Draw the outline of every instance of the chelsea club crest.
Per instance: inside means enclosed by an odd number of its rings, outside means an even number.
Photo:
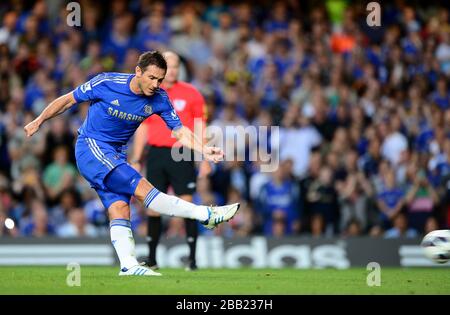
[[[145,105],[144,108],[144,112],[149,115],[153,113],[152,112],[153,110],[151,105]]]

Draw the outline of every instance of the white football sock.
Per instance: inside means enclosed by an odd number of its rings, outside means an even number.
[[[206,206],[198,206],[192,203],[186,201],[174,196],[168,195],[159,191],[154,187],[147,195],[144,200],[144,204],[146,208],[150,208],[155,211],[167,215],[180,217],[194,219],[198,220],[202,222],[208,220],[209,216],[209,212]]]
[[[131,228],[131,222],[126,219],[113,219],[110,223],[110,231],[111,241],[120,261],[121,269],[126,268],[128,269],[134,266],[139,264],[136,258],[135,253],[135,244]]]

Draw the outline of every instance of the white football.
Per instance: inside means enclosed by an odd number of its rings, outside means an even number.
[[[436,230],[426,234],[422,241],[421,245],[424,250],[425,256],[435,262],[443,264],[450,260],[450,230]]]

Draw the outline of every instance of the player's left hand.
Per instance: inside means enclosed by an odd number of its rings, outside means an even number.
[[[212,161],[210,162],[218,163],[219,161],[223,161],[224,155],[224,154],[223,150],[217,147],[205,147],[203,153],[203,155],[207,161]]]
[[[28,124],[24,127],[24,131],[25,131],[27,137],[30,137],[39,130],[40,124],[41,123],[37,120],[34,120]]]

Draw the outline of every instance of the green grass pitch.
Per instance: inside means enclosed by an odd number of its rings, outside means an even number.
[[[182,269],[161,269],[162,277],[118,277],[118,267],[107,267],[81,266],[81,287],[71,287],[67,285],[66,280],[71,271],[62,266],[45,267],[9,266],[0,268],[0,294],[63,294],[68,295],[89,294],[147,294],[170,295],[238,295],[242,294],[259,295],[285,294],[289,295],[312,294],[368,294],[450,294],[450,268],[381,268],[381,286],[368,286],[366,279],[370,272],[363,268],[353,268],[345,270],[327,269],[226,269],[203,269],[193,272],[187,272]]]

